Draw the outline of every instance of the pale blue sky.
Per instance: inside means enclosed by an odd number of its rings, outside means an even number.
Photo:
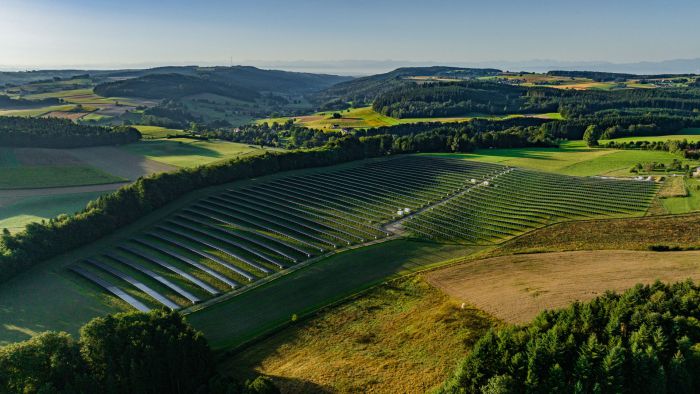
[[[202,0],[198,1],[130,0],[2,0],[0,12],[0,67],[20,67],[113,66],[175,64],[228,64],[232,56],[234,63],[310,60],[314,61],[365,60],[388,59],[438,63],[541,59],[572,61],[598,60],[620,62],[700,57],[698,22],[700,18],[700,0],[577,1],[560,0],[444,1],[321,0],[303,1],[250,0],[246,1]]]

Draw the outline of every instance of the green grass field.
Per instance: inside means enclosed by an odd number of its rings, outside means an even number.
[[[681,156],[661,151],[622,150],[587,147],[583,141],[570,141],[561,144],[559,148],[526,148],[504,149],[484,149],[468,154],[436,154],[442,156],[455,157],[478,161],[496,163],[517,167],[527,168],[567,175],[584,176],[604,175],[613,176],[633,176],[629,171],[635,164],[642,162],[660,162],[669,163],[674,159],[680,159],[692,166],[700,164],[700,162],[691,160],[684,160]]]
[[[37,108],[27,109],[0,110],[0,116],[13,116],[32,117],[36,117],[41,116],[50,112],[58,111],[61,112],[66,112],[70,111],[76,107],[73,105],[57,105],[55,106],[49,106]]]
[[[203,331],[212,346],[217,349],[234,347],[283,325],[289,322],[293,314],[302,317],[322,307],[396,275],[413,272],[447,260],[469,255],[476,250],[457,245],[446,245],[406,240],[396,240],[345,252],[332,256],[310,266],[290,274],[282,280],[276,280],[226,301],[188,315],[188,321],[196,328]]]
[[[172,139],[164,139],[152,141],[143,141],[122,147],[132,153],[144,156],[150,159],[179,167],[193,167],[212,163],[221,160],[229,159],[241,156],[262,154],[266,151],[257,147],[253,147],[246,144],[242,144],[222,141],[203,141],[181,138],[176,138]]]
[[[618,143],[642,141],[649,142],[663,142],[671,140],[686,140],[689,142],[696,142],[700,141],[700,128],[688,128],[679,131],[678,133],[658,136],[636,137],[630,137],[618,138],[610,140],[601,140],[600,143],[603,144],[613,141]]]
[[[368,128],[425,122],[443,122],[447,123],[468,121],[476,117],[492,118],[496,119],[514,117],[520,115],[499,116],[481,116],[479,115],[460,117],[426,118],[407,118],[399,119],[383,115],[375,111],[370,107],[360,107],[342,111],[332,111],[320,112],[312,115],[291,117],[269,118],[256,121],[257,124],[266,123],[284,123],[291,119],[296,123],[306,127],[318,129],[329,130],[344,128]],[[537,115],[552,119],[561,119],[561,114],[555,113]],[[335,119],[331,116],[335,112],[341,113],[342,118]]]
[[[700,211],[700,180],[692,178],[694,179],[684,179],[688,193],[688,197],[671,197],[662,199],[661,202],[666,211],[671,214],[678,214],[696,211]]]
[[[154,139],[165,138],[172,135],[184,135],[183,131],[179,129],[174,129],[157,126],[139,125],[135,125],[131,127],[135,127],[142,135],[144,139]]]
[[[70,214],[79,211],[85,207],[89,201],[95,199],[105,192],[89,192],[85,193],[24,197],[7,205],[0,205],[0,229],[6,228],[12,232],[16,232],[22,230],[27,224],[43,220],[47,220],[61,214]]]
[[[44,188],[87,185],[104,184],[122,182],[127,180],[106,173],[97,169],[87,166],[72,165],[68,166],[7,167],[0,170],[0,189]]]

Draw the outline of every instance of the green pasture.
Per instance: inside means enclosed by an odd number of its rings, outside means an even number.
[[[643,142],[665,142],[671,140],[675,140],[679,141],[686,140],[689,142],[700,142],[700,128],[688,128],[681,130],[677,133],[658,136],[629,137],[618,138],[609,140],[601,140],[600,143],[605,144],[612,141],[617,143],[636,142],[638,141]]]
[[[64,112],[73,110],[76,107],[73,105],[58,105],[54,106],[50,106],[28,109],[0,110],[0,116],[15,116],[32,117],[36,117],[41,116],[47,113],[56,111],[60,111]]]
[[[27,166],[5,167],[0,171],[0,189],[6,189],[45,188],[90,185],[115,183],[120,182],[125,182],[126,180],[112,175],[89,166],[72,165],[68,166]]]
[[[183,131],[179,129],[175,129],[167,128],[159,126],[141,125],[135,125],[131,127],[135,127],[142,135],[144,139],[152,139],[165,138],[172,135],[184,135]]]
[[[13,148],[0,147],[0,169],[2,169],[19,166],[15,153]]]
[[[666,211],[671,214],[679,214],[696,211],[700,211],[700,180],[693,178],[687,179],[686,177],[685,181],[688,193],[688,197],[673,197],[662,199],[661,200],[663,206]]]
[[[212,346],[218,349],[234,347],[263,334],[267,333],[289,322],[293,314],[302,317],[343,298],[397,275],[413,272],[444,261],[473,254],[476,250],[457,245],[446,245],[406,240],[395,240],[345,252],[332,256],[307,267],[223,302],[192,313],[187,318],[192,325],[203,332]]]
[[[264,153],[265,150],[245,144],[235,143],[216,140],[204,141],[182,138],[175,138],[171,139],[164,139],[149,141],[141,141],[137,143],[124,146],[123,148],[134,154],[141,155],[153,160],[180,167],[193,167],[207,164],[221,160],[229,159],[245,155],[255,155]]]
[[[0,199],[0,229],[6,228],[12,233],[22,230],[27,224],[43,220],[47,220],[61,214],[71,214],[79,211],[86,207],[88,202],[107,192],[88,192],[86,193],[66,194],[25,197],[14,199]]]
[[[460,158],[526,168],[568,175],[585,176],[603,175],[614,176],[633,176],[629,171],[635,164],[642,162],[660,162],[669,163],[674,159],[680,159],[692,166],[700,163],[696,161],[686,160],[679,155],[661,151],[623,150],[599,148],[590,148],[582,141],[571,141],[562,143],[558,148],[525,148],[503,149],[483,149],[467,154],[428,154]]]
[[[470,116],[456,117],[414,118],[405,118],[399,119],[383,115],[375,111],[369,106],[367,107],[353,108],[341,111],[327,111],[305,116],[269,118],[255,121],[257,124],[268,123],[284,123],[291,119],[297,124],[311,128],[327,130],[346,128],[369,128],[426,122],[441,122],[448,123],[469,121],[475,117],[497,119],[504,119],[514,117],[519,117],[524,115],[486,116],[475,114]],[[561,114],[557,113],[548,113],[535,116],[553,119],[561,119]],[[343,116],[336,120],[332,115],[336,112]]]

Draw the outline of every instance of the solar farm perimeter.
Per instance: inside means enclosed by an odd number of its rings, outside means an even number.
[[[496,164],[428,156],[400,156],[299,174],[276,176],[240,183],[196,201],[156,224],[134,235],[128,240],[68,266],[84,286],[97,287],[136,309],[147,310],[164,306],[179,310],[209,300],[207,304],[222,299],[217,297],[233,291],[239,293],[262,281],[276,280],[291,269],[308,265],[333,252],[402,236],[416,237],[434,241],[478,245],[498,243],[535,228],[561,221],[644,214],[658,189],[654,182],[573,177],[526,170]]]

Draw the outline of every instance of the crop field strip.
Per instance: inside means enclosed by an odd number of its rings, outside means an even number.
[[[162,307],[178,309],[245,286],[258,280],[336,249],[380,239],[393,234],[382,227],[409,212],[418,211],[457,194],[472,186],[475,179],[485,179],[506,168],[499,165],[433,157],[408,156],[367,162],[355,166],[277,178],[240,187],[233,187],[206,197],[178,211],[166,219],[108,250],[72,265],[72,271],[139,310]]]
[[[513,168],[492,179],[488,184],[480,183],[443,204],[437,205],[411,217],[404,223],[405,227],[416,236],[433,239],[459,241],[470,243],[496,243],[523,233],[529,230],[559,221],[638,214],[646,210],[658,188],[654,182],[571,177]]]
[[[199,200],[125,242],[72,266],[74,272],[138,309],[158,307],[181,308],[245,286],[280,271],[337,249],[383,238],[393,234],[383,226],[400,220],[411,233],[425,238],[459,240],[477,244],[494,242],[555,221],[630,213],[646,208],[656,189],[651,183],[568,177],[511,168],[503,165],[427,156],[407,156],[367,162],[355,166],[276,178],[239,187],[232,187]]]

